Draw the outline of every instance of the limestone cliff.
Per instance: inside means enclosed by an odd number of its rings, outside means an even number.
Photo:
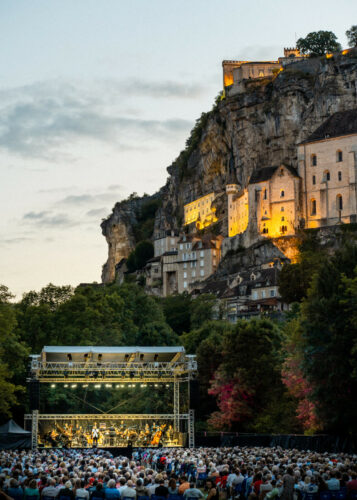
[[[180,228],[183,218],[183,205],[190,201],[212,191],[218,194],[217,211],[220,217],[220,229],[226,237],[225,186],[229,162],[233,162],[238,182],[242,187],[246,185],[254,168],[285,163],[297,167],[297,144],[302,141],[333,113],[357,107],[357,50],[345,55],[335,55],[332,59],[321,58],[302,61],[291,65],[272,79],[246,82],[246,92],[217,101],[211,112],[201,115],[187,143],[187,149],[168,167],[169,179],[160,192],[161,206],[156,212],[155,229]],[[112,215],[101,225],[109,246],[108,260],[103,269],[103,282],[113,280],[115,264],[133,248],[135,241],[133,226],[137,222],[129,201],[115,206]]]

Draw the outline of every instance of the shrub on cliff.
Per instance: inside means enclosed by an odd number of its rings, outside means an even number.
[[[129,273],[134,272],[137,270],[143,269],[149,259],[151,259],[154,255],[154,249],[153,244],[149,241],[141,241],[136,245],[135,249],[130,253],[126,263]]]

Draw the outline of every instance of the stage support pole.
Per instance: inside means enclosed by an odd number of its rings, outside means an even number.
[[[189,413],[188,432],[189,437],[189,441],[188,445],[190,449],[194,448],[195,446],[195,440],[194,421],[194,410],[190,408]]]
[[[32,427],[31,444],[32,450],[37,449],[38,445],[38,422],[39,410],[33,410],[32,415]]]
[[[177,378],[175,376],[174,381],[174,431],[179,432],[180,430],[180,421],[179,417],[180,411],[180,397],[179,382]]]

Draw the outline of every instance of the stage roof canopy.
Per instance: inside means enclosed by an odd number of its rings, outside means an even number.
[[[123,362],[127,361],[134,362],[148,362],[152,361],[165,362],[169,362],[181,360],[185,355],[185,349],[181,346],[87,346],[44,346],[41,355],[42,361],[55,362],[68,361],[69,354],[74,362],[80,362],[84,360],[98,361],[98,355],[102,362]]]

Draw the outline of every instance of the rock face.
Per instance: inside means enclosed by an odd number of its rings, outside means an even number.
[[[303,61],[291,65],[272,80],[246,82],[246,92],[219,101],[210,112],[202,115],[191,136],[188,148],[168,167],[169,179],[160,192],[162,203],[156,215],[155,230],[166,229],[179,229],[182,223],[184,204],[213,191],[218,195],[217,204],[220,220],[220,231],[227,237],[227,215],[225,211],[225,188],[229,162],[233,162],[237,179],[242,188],[246,186],[253,169],[284,163],[297,168],[297,144],[305,139],[326,119],[334,112],[357,108],[357,49],[346,55],[336,55],[330,59],[323,58]],[[122,258],[126,257],[135,244],[133,229],[135,214],[129,201],[115,206],[112,215],[102,223],[102,229],[109,246],[108,260],[103,269],[103,282],[113,281],[115,264]]]

